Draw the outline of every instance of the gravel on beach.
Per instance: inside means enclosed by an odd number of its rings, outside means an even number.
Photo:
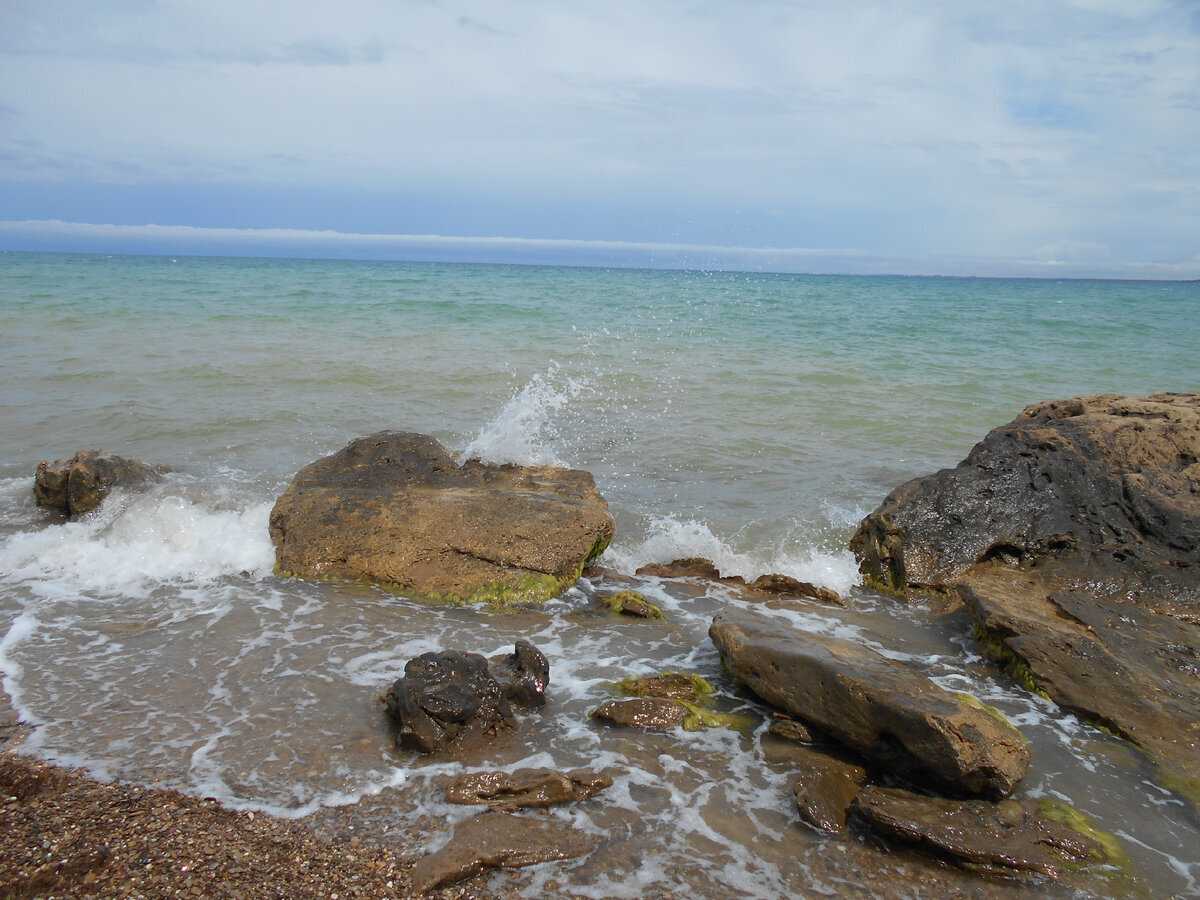
[[[411,862],[380,846],[325,843],[301,825],[258,813],[227,810],[213,800],[186,796],[175,791],[103,782],[13,752],[18,740],[8,741],[22,726],[0,725],[0,900],[23,898],[165,898],[186,897],[306,900],[409,897]],[[469,884],[431,893],[430,898],[477,900],[489,895]]]

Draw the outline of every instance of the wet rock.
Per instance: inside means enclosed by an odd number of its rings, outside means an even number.
[[[1200,807],[1200,784],[1196,764],[1200,735],[1200,452],[1200,394],[1158,394],[1137,398],[1107,394],[1032,405],[1012,422],[989,433],[958,467],[913,480],[896,489],[862,524],[851,542],[866,579],[890,590],[933,589],[961,596],[975,620],[976,634],[988,653],[1027,685],[1083,717],[1139,744],[1158,765],[1161,780]]]
[[[526,707],[540,707],[546,705],[545,690],[550,681],[549,664],[545,656],[527,640],[517,640],[513,654],[501,654],[489,659],[489,667],[493,676],[500,684],[507,699],[512,703]]]
[[[447,789],[447,801],[457,804],[482,804],[517,808],[524,807],[543,807],[585,799],[613,785],[611,777],[585,769],[578,769],[562,772],[546,769],[523,769],[512,772],[490,772],[466,774],[453,779]]]
[[[1086,827],[1081,816],[1065,807],[1011,799],[996,803],[927,797],[899,789],[870,786],[861,789],[851,806],[851,817],[855,826],[886,839],[903,841],[974,870],[1003,875],[1028,873],[1054,878],[1067,871],[1091,864],[1121,865],[1122,857],[1114,839]]]
[[[504,690],[490,672],[487,661],[482,655],[453,651],[422,654],[406,664],[403,678],[397,680],[383,696],[386,711],[399,726],[396,744],[402,748],[427,753],[447,748],[464,749],[482,744],[502,731],[515,728],[516,722]]]
[[[785,740],[805,744],[819,743],[819,737],[814,730],[804,723],[793,719],[774,717],[769,726],[769,733]]]
[[[796,745],[791,750],[796,770],[792,785],[801,819],[817,829],[838,834],[845,833],[848,812],[867,776],[867,770],[859,765],[807,747]]]
[[[34,487],[35,499],[38,506],[59,510],[73,516],[81,515],[98,507],[114,488],[139,488],[161,480],[161,472],[140,462],[97,450],[80,450],[69,460],[60,460],[53,463],[42,461],[37,468]]]
[[[1030,748],[1020,733],[1009,724],[942,688],[912,668],[854,643],[788,629],[775,620],[746,610],[730,609],[716,615],[709,633],[728,669],[764,700],[805,721],[865,757],[920,782],[926,782],[952,792],[997,797],[1006,796],[1024,775],[1030,762]]]
[[[798,597],[815,600],[836,605],[842,605],[842,598],[833,590],[808,583],[783,574],[764,574],[748,584],[742,576],[723,576],[712,560],[700,557],[678,559],[666,564],[648,564],[637,569],[636,574],[646,576],[676,578],[693,578],[713,581],[730,587],[743,588],[751,593]]]
[[[576,582],[585,564],[601,554],[613,535],[614,521],[589,473],[553,467],[494,466],[471,460],[460,466],[433,437],[401,432],[383,432],[354,440],[347,447],[302,469],[273,508],[269,523],[279,572],[308,577],[366,578],[391,583],[420,595],[456,602],[531,602],[548,600]]]
[[[834,605],[844,605],[840,595],[831,589],[814,585],[783,574],[764,574],[749,585],[750,589],[757,592],[814,599]]]
[[[660,620],[665,618],[661,609],[647,601],[645,597],[637,591],[628,590],[601,597],[600,602],[602,607],[610,612],[635,618]]]
[[[696,703],[713,693],[713,688],[707,681],[698,675],[682,673],[668,672],[659,675],[625,679],[616,685],[624,693],[631,696],[670,699]]]
[[[652,730],[670,730],[676,728],[683,728],[691,713],[688,707],[679,701],[662,698],[647,697],[620,701],[610,701],[589,714],[594,719],[606,721],[621,727],[631,727]]]
[[[413,893],[420,894],[461,881],[495,867],[514,868],[584,856],[595,848],[595,839],[574,829],[557,819],[535,819],[496,812],[486,812],[458,825],[450,842],[442,848],[418,860],[412,871]]]

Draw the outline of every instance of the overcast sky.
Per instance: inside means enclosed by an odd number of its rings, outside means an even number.
[[[492,259],[924,273],[1200,277],[1200,3],[1195,0],[886,0],[725,0],[721,2],[346,0],[262,4],[238,0],[0,0],[0,247]]]

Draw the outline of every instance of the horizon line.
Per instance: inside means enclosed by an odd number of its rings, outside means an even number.
[[[1042,256],[933,256],[849,248],[760,247],[657,241],[342,232],[330,229],[268,228],[146,224],[135,225],[77,222],[55,219],[0,220],[0,250],[72,253],[115,253],[119,255],[172,255],[380,261],[451,262],[792,274],[1173,281],[1184,282],[1200,280],[1200,254],[1190,260],[1174,262],[1115,262],[1090,259],[1057,259],[1053,253]]]

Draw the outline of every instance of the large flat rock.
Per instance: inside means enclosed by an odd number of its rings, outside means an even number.
[[[1106,394],[1030,405],[1012,422],[989,433],[959,466],[902,484],[863,522],[851,543],[867,581],[896,592],[925,588],[953,591],[966,601],[985,649],[1032,689],[1141,746],[1158,766],[1163,782],[1200,806],[1200,394],[1158,394],[1138,398]]]
[[[871,760],[915,779],[953,792],[996,797],[1006,796],[1026,773],[1031,758],[1027,742],[1014,727],[965,698],[942,689],[923,674],[902,663],[887,658],[862,645],[788,629],[772,618],[735,608],[716,615],[709,633],[728,669],[760,697],[808,723]]]
[[[470,460],[461,466],[434,438],[417,434],[388,431],[353,440],[347,447],[302,469],[275,505],[270,518],[270,532],[276,548],[278,571],[308,577],[363,578],[392,583],[419,595],[458,601],[544,601],[576,582],[584,565],[603,551],[613,535],[614,521],[589,472],[553,467],[494,466]]]

